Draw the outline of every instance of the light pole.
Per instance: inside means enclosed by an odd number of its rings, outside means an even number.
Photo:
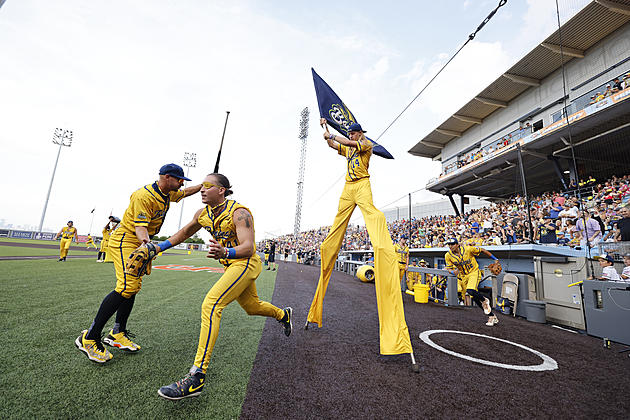
[[[59,158],[62,146],[70,147],[72,143],[73,137],[73,131],[59,128],[55,128],[52,141],[55,144],[59,145],[58,153],[56,159],[49,187],[44,206],[38,230],[39,233],[41,233],[49,199],[54,179]]]
[[[187,167],[186,173],[186,177],[188,177],[188,175],[190,167],[196,167],[196,153],[191,153],[185,152],[183,166]],[[179,230],[181,229],[181,225],[183,213],[184,205],[184,201],[182,201],[178,229]],[[184,184],[184,189],[186,185],[186,181]]]

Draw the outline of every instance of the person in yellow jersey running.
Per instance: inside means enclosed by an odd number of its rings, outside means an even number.
[[[86,249],[88,249],[91,247],[95,248],[93,249],[98,249],[94,242],[94,240],[91,236],[90,233],[88,233],[86,243]]]
[[[354,122],[348,126],[348,138],[330,133],[325,118],[321,118],[320,123],[325,130],[324,137],[330,147],[346,158],[347,164],[344,189],[339,201],[337,214],[327,236],[321,245],[321,269],[317,287],[304,328],[308,330],[309,322],[317,323],[318,327],[322,327],[323,302],[327,287],[353,211],[358,206],[362,212],[375,255],[375,283],[380,333],[380,354],[393,354],[412,353],[411,343],[404,314],[396,253],[387,226],[384,214],[374,206],[368,168],[373,149],[373,143],[365,137],[361,124]]]
[[[109,238],[108,250],[113,260],[117,279],[115,289],[104,298],[90,328],[82,331],[80,336],[74,342],[79,350],[86,354],[89,360],[99,363],[105,363],[114,356],[101,344],[101,333],[109,319],[116,313],[114,327],[103,341],[110,346],[131,352],[139,351],[141,347],[130,339],[134,337],[127,329],[127,322],[133,307],[136,295],[141,289],[142,277],[136,277],[125,272],[125,265],[130,254],[142,245],[149,243],[151,238],[159,232],[169,209],[171,201],[177,202],[184,198],[200,191],[201,185],[192,186],[181,190],[185,180],[191,181],[184,176],[183,168],[173,163],[161,166],[159,173],[159,178],[156,182],[144,186],[132,193],[129,205],[124,214],[120,225]],[[145,274],[150,275],[150,265]]]
[[[214,173],[207,176],[202,184],[201,197],[205,207],[197,211],[192,221],[171,237],[157,245],[161,251],[184,241],[202,228],[210,233],[208,258],[214,258],[224,265],[226,271],[205,296],[201,309],[201,328],[195,360],[188,374],[180,380],[158,390],[158,395],[166,399],[175,400],[199,395],[203,389],[210,358],[219,333],[219,328],[223,309],[234,300],[250,315],[256,315],[274,318],[283,326],[285,335],[290,336],[292,329],[292,307],[282,309],[259,299],[255,282],[262,270],[262,262],[256,252],[253,216],[249,209],[235,201],[226,199],[232,192],[230,183],[223,174]]]
[[[66,261],[67,254],[70,246],[73,240],[77,242],[77,229],[73,225],[73,221],[68,221],[66,226],[61,229],[56,236],[55,240],[61,236],[60,247],[60,257],[58,261],[62,262]]]
[[[483,296],[478,290],[478,285],[482,278],[482,274],[475,257],[482,253],[494,260],[498,260],[488,251],[479,247],[460,244],[456,238],[449,238],[446,242],[450,250],[445,254],[446,269],[458,277],[458,282],[461,282],[463,292],[471,296],[473,301],[481,308],[488,317],[487,326],[492,326],[498,323],[499,321],[492,311],[489,299]]]

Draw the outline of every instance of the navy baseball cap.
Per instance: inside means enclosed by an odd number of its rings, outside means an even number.
[[[360,124],[356,123],[352,123],[349,127],[348,130],[348,132],[355,131],[366,133],[368,131],[363,130]]]
[[[182,168],[178,165],[173,163],[163,165],[160,169],[159,175],[169,175],[176,178],[181,179],[188,181],[192,180],[184,176],[184,172]]]
[[[444,243],[448,245],[454,244],[458,244],[458,242],[456,238],[450,238]]]
[[[608,254],[604,254],[604,255],[594,257],[594,259],[599,260],[603,260],[607,261],[611,263],[614,263],[614,259],[612,255]]]

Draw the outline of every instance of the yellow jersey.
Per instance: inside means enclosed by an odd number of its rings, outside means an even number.
[[[368,169],[369,167],[369,161],[372,154],[372,143],[366,139],[365,141],[357,142],[357,147],[350,147],[340,144],[338,151],[339,155],[345,156],[347,160],[347,171],[345,179],[348,182],[355,181],[360,179],[369,177]]]
[[[130,202],[117,229],[110,235],[118,237],[124,234],[132,234],[135,239],[135,226],[141,226],[146,227],[150,238],[157,234],[160,230],[170,206],[171,201],[178,202],[184,197],[185,193],[183,190],[174,191],[167,194],[162,192],[159,188],[157,182],[152,183],[154,184],[149,184],[135,191],[130,197]]]
[[[112,229],[104,228],[102,232],[102,241],[104,242],[108,241],[111,234]]]
[[[406,265],[408,260],[409,249],[408,246],[402,247],[398,244],[395,244],[394,248],[395,248],[396,253],[398,254],[399,264],[402,265]]]
[[[242,208],[246,210],[251,214],[249,209],[233,200],[226,200],[226,204],[222,211],[218,215],[214,215],[209,204],[202,209],[197,221],[206,231],[210,233],[215,240],[225,247],[232,248],[239,245],[236,229],[233,218],[234,213],[237,209]],[[233,260],[223,259],[218,261],[225,266],[229,266]],[[252,218],[252,229],[254,228],[253,223],[253,215]],[[254,256],[256,250],[254,242]]]
[[[474,246],[460,245],[458,254],[449,250],[445,255],[446,267],[447,270],[452,270],[456,268],[459,270],[459,275],[463,276],[479,270],[478,264],[475,258],[481,252],[480,248]]]
[[[74,226],[72,227],[67,227],[67,226],[63,228],[62,231],[61,237],[64,239],[69,239],[74,238],[77,234],[77,230]]]

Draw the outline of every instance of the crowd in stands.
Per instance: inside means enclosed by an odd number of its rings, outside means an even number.
[[[601,242],[630,241],[630,174],[619,178],[614,176],[601,184],[591,177],[574,184],[582,193],[582,206],[576,196],[576,189],[569,193],[550,192],[530,198],[530,214],[533,227],[530,234],[526,201],[523,197],[519,196],[467,212],[462,216],[449,215],[412,218],[411,224],[406,220],[398,220],[388,223],[389,232],[395,242],[401,237],[411,238],[407,241],[410,248],[444,247],[447,238],[456,237],[460,242],[482,246],[531,243],[586,249],[587,244],[593,247]],[[278,253],[316,255],[329,230],[329,226],[300,233],[296,239],[292,234],[276,237]],[[347,230],[341,250],[364,250],[371,249],[369,237],[364,226],[350,226]]]
[[[532,128],[529,122],[523,124],[517,129],[493,142],[477,149],[466,153],[453,162],[444,166],[441,176],[448,174],[497,151],[511,144],[532,132]],[[588,101],[588,93],[573,101],[567,109],[567,113],[571,114],[587,106],[601,101],[607,97],[625,89],[630,87],[630,71],[597,88],[591,92],[590,101]],[[552,116],[552,122],[558,121],[562,116],[562,111],[559,111]],[[537,127],[538,129],[543,127]]]
[[[605,89],[602,87],[601,91],[598,91],[591,95],[589,105],[596,103],[613,94],[630,87],[630,71],[621,78],[617,77],[610,83],[606,84]]]
[[[517,129],[496,140],[497,141],[471,151],[461,156],[454,162],[444,167],[442,174],[442,176],[467,165],[504,148],[532,132],[532,128],[529,122],[526,122]]]

